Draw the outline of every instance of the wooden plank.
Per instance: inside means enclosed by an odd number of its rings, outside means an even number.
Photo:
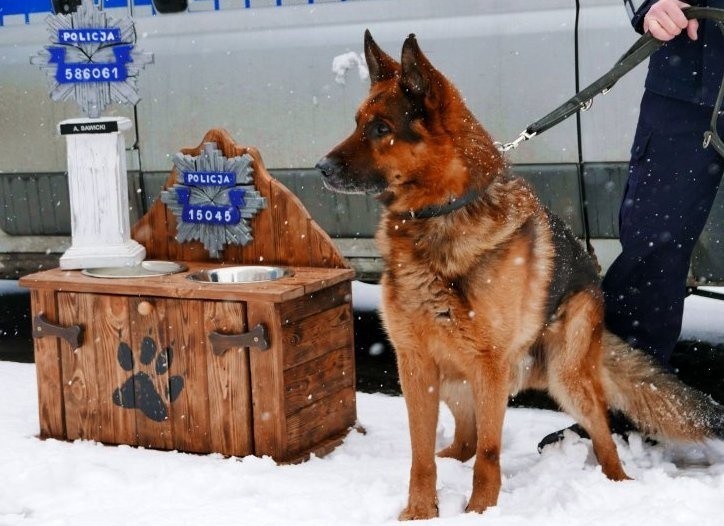
[[[205,344],[203,351],[207,356],[209,412],[211,439],[211,450],[229,456],[244,456],[254,453],[254,446],[252,424],[252,410],[249,357],[249,350],[245,348],[230,348],[221,356],[214,355],[209,344]],[[245,321],[246,311],[244,302],[205,302],[203,317],[206,335],[213,331],[225,334],[238,334],[248,331]]]
[[[297,464],[308,460],[312,455],[321,458],[332,452],[336,448],[343,443],[344,439],[352,428],[348,428],[338,433],[330,436],[316,443],[305,449],[291,453],[280,463],[285,464]]]
[[[277,264],[287,265],[291,263],[279,257],[276,251],[277,247],[275,240],[277,233],[273,213],[272,178],[266,170],[258,153],[250,150],[249,154],[253,156],[254,184],[261,196],[265,198],[267,203],[267,208],[259,211],[250,222],[253,238],[252,242],[243,247],[230,247],[224,251],[224,260],[256,265]]]
[[[294,275],[290,277],[285,281],[289,284],[297,283],[303,286],[306,294],[313,293],[345,281],[349,281],[354,275],[354,271],[345,269],[338,273],[331,274],[328,269],[315,268],[309,267],[293,267]]]
[[[84,325],[85,333],[82,345],[77,349],[68,349],[66,343],[63,344],[62,359],[66,437],[70,440],[81,439],[100,440],[99,430],[103,423],[100,419],[98,385],[95,355],[95,342],[96,334],[93,324],[89,323],[98,313],[93,311],[94,304],[92,295],[61,292],[57,294],[58,302],[58,321],[60,325],[65,326],[77,324]]]
[[[126,296],[88,295],[91,310],[86,314],[91,317],[85,319],[87,344],[92,347],[96,362],[96,378],[98,397],[98,411],[100,426],[95,437],[102,442],[116,444],[136,444],[136,421],[134,410],[117,403],[120,399],[120,393],[126,392],[133,393],[133,371],[124,369],[119,349],[123,343],[130,341],[128,302]]]
[[[286,264],[296,266],[310,266],[309,222],[310,216],[297,197],[290,192],[287,188],[277,181],[272,181],[271,210],[275,229],[274,234],[274,240],[276,247],[277,260],[286,262]]]
[[[285,459],[293,458],[300,452],[305,451],[328,438],[341,433],[355,424],[356,419],[355,388],[351,386],[343,389],[302,409],[288,417],[286,430],[287,434],[287,445]]]
[[[347,387],[354,387],[355,383],[354,364],[354,349],[348,345],[329,352],[317,358],[285,371],[284,375],[285,385],[285,408],[287,416],[291,416],[299,410],[331,395]]]
[[[36,289],[55,290],[60,282],[64,283],[63,290],[103,294],[120,294],[163,297],[224,300],[230,297],[251,298],[261,301],[282,302],[303,295],[305,291],[304,283],[280,280],[245,284],[223,284],[198,282],[187,279],[188,273],[157,277],[137,278],[130,280],[111,278],[97,278],[84,276],[78,271],[61,271],[55,269],[46,276],[25,286]]]
[[[298,299],[284,303],[279,306],[279,312],[283,325],[289,325],[296,321],[319,313],[333,308],[346,303],[351,304],[352,298],[351,283],[347,281],[311,294],[306,294]]]
[[[174,449],[173,432],[169,406],[169,376],[165,369],[168,362],[167,349],[170,343],[167,338],[167,329],[168,323],[165,301],[150,298],[128,297],[131,341],[129,342],[133,355],[133,368],[135,387],[135,412],[138,441],[138,446],[162,449]],[[150,311],[139,307],[140,302],[149,302],[152,307]]]
[[[326,232],[314,221],[309,219],[309,233],[310,261],[314,262],[314,266],[329,268],[349,268],[350,264],[345,258],[337,246]]]
[[[354,347],[353,335],[352,309],[348,302],[344,304],[284,326],[282,332],[285,346],[284,355],[284,368],[288,369],[302,363],[316,358],[334,349],[345,347],[350,349]]]
[[[251,386],[253,405],[254,441],[255,454],[259,456],[268,455],[277,460],[284,458],[287,448],[283,366],[283,340],[280,330],[281,322],[274,304],[247,302],[247,325],[252,327],[259,323],[264,324],[267,328],[270,347],[266,350],[250,348]]]
[[[282,303],[346,280],[353,276],[353,271],[348,269],[324,269],[294,268],[295,276],[272,281],[244,284],[230,284],[200,283],[187,279],[188,274],[204,268],[213,268],[221,266],[207,263],[189,263],[189,271],[171,275],[130,279],[98,278],[85,276],[79,271],[71,271],[55,269],[26,276],[20,280],[20,284],[31,289],[56,290],[62,282],[62,289],[66,291],[83,292],[102,294],[118,294],[178,298],[224,300],[231,298],[247,301]]]
[[[68,345],[56,337],[34,338],[34,353],[37,379],[40,431],[40,438],[49,438],[66,439],[66,433],[64,413],[64,403],[61,361],[61,345]],[[51,291],[31,290],[32,317],[42,314],[50,321],[56,321],[58,317],[55,294]]]
[[[164,300],[167,323],[166,327],[169,357],[168,382],[173,391],[164,396],[169,408],[169,417],[172,423],[174,448],[183,451],[206,453],[211,451],[211,443],[209,417],[209,403],[207,373],[206,333],[203,302],[186,300],[182,301]]]
[[[165,260],[174,259],[175,255],[171,256],[169,244],[172,240],[172,236],[171,232],[175,232],[175,223],[169,224],[169,218],[172,214],[167,209],[164,203],[161,202],[160,198],[156,198],[150,207],[148,212],[133,225],[131,231],[131,237],[146,248],[146,259],[154,259]],[[172,171],[167,178],[162,189],[167,189],[174,183],[176,178],[175,171]]]

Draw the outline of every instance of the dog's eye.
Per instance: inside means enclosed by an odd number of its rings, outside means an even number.
[[[391,131],[388,125],[382,121],[376,121],[371,124],[370,133],[371,137],[376,138],[380,138],[385,136],[391,132]]]

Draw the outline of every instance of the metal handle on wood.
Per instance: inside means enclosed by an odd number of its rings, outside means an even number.
[[[265,350],[269,348],[267,333],[265,326],[261,324],[257,324],[251,331],[240,334],[222,334],[215,331],[209,333],[208,338],[212,348],[213,353],[218,356],[223,355],[229,348],[238,347],[255,347],[261,350]]]
[[[65,340],[75,349],[82,345],[83,337],[83,328],[79,325],[71,325],[67,327],[63,327],[52,323],[47,320],[43,314],[33,317],[33,338],[41,338],[47,336],[52,336],[61,338]]]

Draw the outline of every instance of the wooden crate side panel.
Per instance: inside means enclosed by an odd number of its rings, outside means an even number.
[[[137,444],[135,412],[124,407],[124,394],[133,395],[133,372],[122,367],[123,357],[122,342],[128,342],[130,338],[128,304],[127,298],[121,296],[99,295],[87,295],[93,318],[88,318],[85,345],[89,346],[95,355],[99,418],[100,425],[96,437],[100,442],[119,444]]]
[[[274,304],[251,302],[247,302],[247,323],[250,328],[261,322],[268,330],[269,349],[250,348],[251,383],[255,455],[268,455],[277,460],[283,459],[286,453],[287,447],[283,365],[283,337],[280,331],[280,321],[279,314]]]
[[[163,371],[168,362],[167,349],[170,343],[167,338],[167,329],[169,322],[165,311],[166,303],[152,298],[129,297],[130,339],[129,345],[133,354],[134,391],[135,401],[134,406],[139,446],[161,449],[173,449],[173,433],[167,394],[170,390],[168,374]],[[145,301],[152,305],[150,312],[143,314],[139,310],[139,304]]]
[[[355,383],[354,366],[354,349],[346,345],[342,347],[329,352],[317,358],[285,371],[285,393],[286,413],[289,417],[301,409],[348,387],[354,387]]]
[[[352,297],[351,286],[351,282],[348,280],[333,286],[307,294],[279,305],[279,313],[282,325],[285,326],[292,324],[297,321],[333,308],[346,303],[351,305]]]
[[[209,416],[209,403],[207,369],[207,355],[205,351],[205,335],[204,307],[202,301],[182,301],[168,299],[163,301],[166,314],[166,335],[168,363],[167,382],[170,389],[161,395],[167,405],[172,427],[174,449],[192,452],[211,452],[211,446]]]
[[[99,406],[98,380],[95,351],[93,343],[97,336],[90,321],[98,314],[94,312],[93,294],[58,293],[59,324],[65,326],[78,324],[84,325],[85,333],[82,345],[75,350],[64,344],[61,352],[63,377],[64,403],[67,439],[71,440],[80,439],[99,440],[99,430],[102,425]]]
[[[282,332],[285,346],[284,359],[284,368],[288,369],[321,356],[332,350],[344,347],[353,349],[353,334],[352,309],[350,304],[343,304],[339,306],[303,319],[283,327]]]
[[[56,337],[34,338],[34,352],[37,380],[39,412],[40,438],[48,438],[66,439],[66,434],[61,353],[61,345],[68,345]],[[51,291],[44,291],[32,289],[31,294],[32,317],[43,314],[50,322],[58,321],[58,311],[55,294]]]
[[[245,321],[246,311],[244,302],[206,302],[204,306],[205,340],[204,351],[207,360],[210,431],[211,447],[213,451],[232,456],[244,456],[254,453],[249,355],[249,348],[230,348],[219,356],[214,354],[208,341],[208,334],[214,331],[224,334],[238,334],[248,331]]]
[[[345,388],[298,411],[287,419],[287,451],[285,460],[297,457],[300,453],[308,450],[330,438],[344,433],[356,423],[355,387],[353,386]]]

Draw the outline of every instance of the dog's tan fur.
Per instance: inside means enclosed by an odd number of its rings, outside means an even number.
[[[440,399],[446,402],[455,418],[454,442],[438,454],[466,461],[475,455],[473,491],[466,509],[479,512],[496,504],[501,484],[500,463],[502,424],[509,395],[527,387],[544,388],[588,431],[604,474],[612,480],[626,479],[606,418],[609,406],[623,409],[645,430],[689,440],[712,435],[712,422],[720,417],[703,398],[658,369],[643,354],[630,349],[604,329],[602,297],[594,264],[567,230],[542,205],[526,182],[509,174],[504,158],[464,103],[454,86],[428,62],[412,34],[403,45],[401,64],[382,52],[367,32],[365,50],[372,83],[370,93],[357,112],[357,130],[319,163],[327,186],[337,191],[375,193],[385,207],[376,239],[386,267],[382,280],[382,312],[385,326],[397,354],[400,380],[408,411],[412,449],[409,501],[400,519],[430,518],[437,515],[435,451],[436,426]],[[413,212],[463,199],[470,191],[477,192],[467,205],[439,216],[420,218]],[[640,387],[643,381],[667,387],[657,391]],[[696,411],[701,425],[684,415]],[[560,259],[562,247],[571,258]]]

